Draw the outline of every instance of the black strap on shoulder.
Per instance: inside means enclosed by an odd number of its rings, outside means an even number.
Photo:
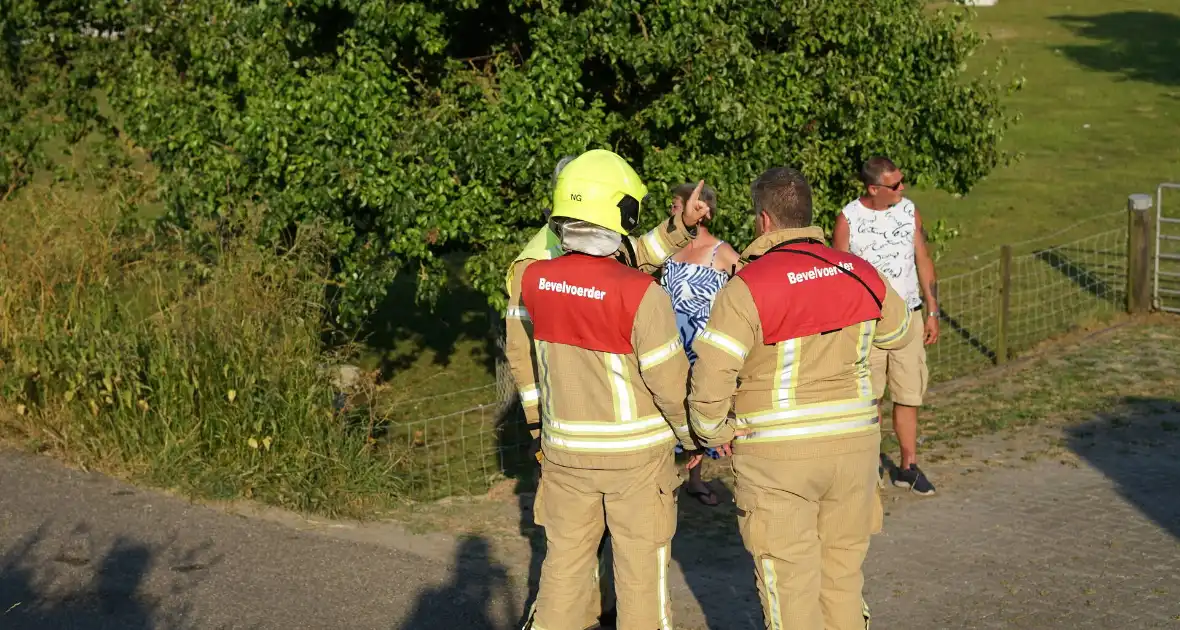
[[[622,263],[633,268],[638,268],[638,258],[631,240],[628,236],[624,235],[621,241],[624,250]]]
[[[820,240],[809,238],[804,238],[788,240],[773,247],[763,254],[763,256],[773,253],[792,253],[806,256],[817,259],[833,267],[857,281],[869,294],[880,310],[883,308],[883,302],[867,284],[867,283],[856,274],[849,270],[823,257],[811,252],[788,248],[788,246],[801,243],[815,244],[824,245]],[[751,256],[750,261],[755,260],[761,256]]]

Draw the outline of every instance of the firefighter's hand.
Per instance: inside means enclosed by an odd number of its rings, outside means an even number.
[[[704,455],[699,453],[691,455],[686,465],[686,469],[690,470],[697,467],[702,462]]]
[[[699,224],[701,220],[711,217],[711,211],[707,203],[700,200],[700,194],[704,184],[704,180],[700,180],[688,200],[685,204],[682,219],[685,226],[691,228]]]
[[[938,341],[940,331],[938,318],[935,316],[928,316],[925,321],[924,332],[924,345],[932,345]]]
[[[718,447],[715,449],[720,456],[727,457],[732,456],[732,448],[733,442],[731,441]],[[748,429],[735,429],[733,436],[735,439],[749,434],[752,430]]]

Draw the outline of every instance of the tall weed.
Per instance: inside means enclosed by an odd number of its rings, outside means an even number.
[[[127,221],[135,182],[107,186],[99,193],[49,185],[30,187],[0,206],[0,391],[11,412],[1,421],[5,435],[76,460],[196,494],[221,498],[252,497],[300,510],[356,514],[402,495],[395,452],[374,450],[368,432],[350,429],[335,417],[332,389],[320,343],[326,254],[313,230],[302,230],[291,248],[280,254],[255,247],[255,223],[233,226],[217,250],[200,257]]]

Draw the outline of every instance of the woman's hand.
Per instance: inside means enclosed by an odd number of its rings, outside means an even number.
[[[696,226],[704,219],[711,218],[711,210],[706,202],[700,201],[700,194],[705,182],[700,180],[687,201],[685,202],[682,218],[685,226],[691,228]]]

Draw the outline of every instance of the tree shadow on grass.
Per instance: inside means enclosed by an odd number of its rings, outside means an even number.
[[[1115,483],[1121,495],[1164,530],[1180,541],[1180,466],[1180,399],[1129,397],[1119,400],[1112,410],[1100,414],[1092,421],[1070,428],[1067,433],[1068,446],[1072,451]]]
[[[171,545],[153,546],[123,537],[116,538],[105,551],[96,554],[88,525],[80,524],[65,533],[53,533],[51,524],[46,523],[5,550],[0,557],[0,627],[9,630],[69,628],[79,630],[168,630],[195,627],[188,619],[188,606],[177,601],[200,581],[204,570],[220,561],[220,557],[206,559],[208,546],[187,550],[172,549]],[[143,593],[141,589],[149,574],[161,563],[166,563],[172,578],[169,601]]]
[[[1107,281],[1102,274],[1117,280],[1117,268],[1112,271],[1112,267],[1104,267],[1080,261],[1090,252],[1066,247],[1056,247],[1035,251],[1033,255],[1063,275],[1081,290],[1099,299],[1117,301],[1121,296],[1121,288]]]
[[[1078,44],[1059,47],[1066,56],[1083,67],[1105,72],[1117,73],[1130,80],[1145,81],[1167,86],[1180,86],[1180,11],[1173,13],[1146,11],[1123,11],[1090,16],[1062,15],[1052,17],[1080,36],[1098,43]]]
[[[412,273],[401,273],[391,285],[385,298],[378,306],[362,334],[368,355],[376,360],[386,378],[418,365],[424,352],[431,352],[433,365],[448,366],[457,361],[470,361],[487,375],[495,374],[495,359],[498,351],[492,323],[498,315],[491,310],[484,295],[471,287],[462,273],[463,259],[451,256],[446,262],[452,271],[452,280],[433,306],[416,302],[417,281]]]
[[[990,361],[994,361],[997,355],[995,350],[990,347],[981,339],[980,335],[968,328],[968,325],[947,311],[945,305],[940,305],[940,310],[939,319],[943,322],[968,345]]]

